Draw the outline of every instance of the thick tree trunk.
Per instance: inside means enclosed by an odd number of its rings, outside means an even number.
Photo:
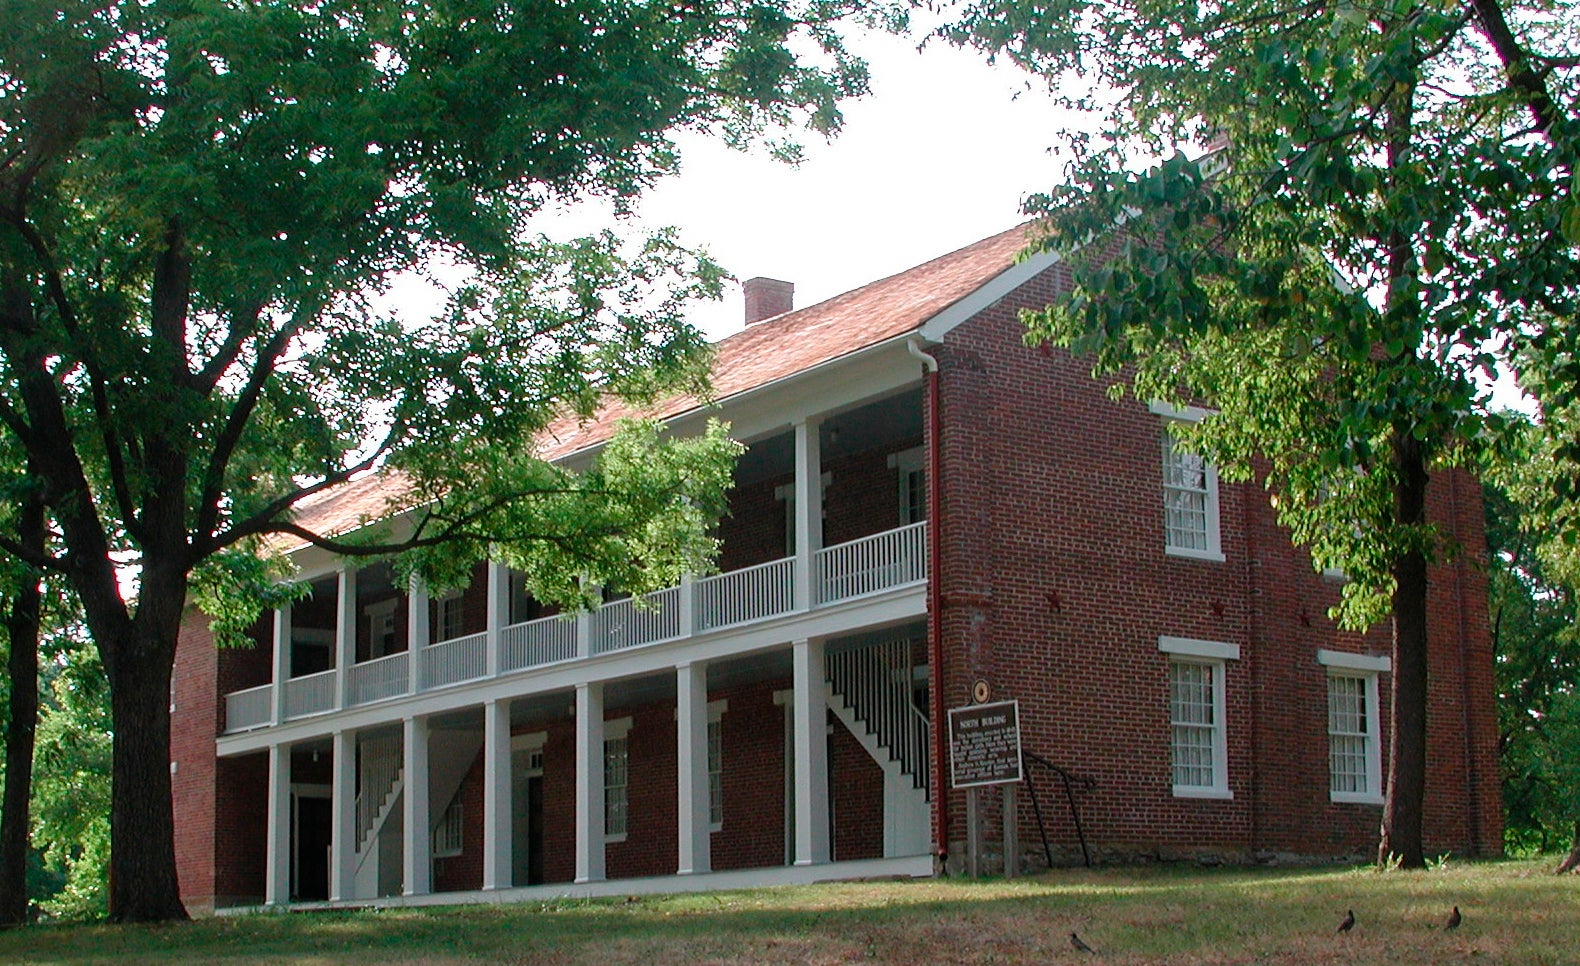
[[[135,625],[130,640],[117,642],[117,659],[109,672],[113,728],[111,836],[109,907],[112,921],[159,921],[189,918],[180,898],[175,861],[170,770],[169,692],[174,650],[174,633],[167,642]]]
[[[1422,832],[1426,777],[1428,650],[1427,615],[1427,563],[1423,550],[1413,548],[1397,557],[1394,566],[1392,678],[1391,704],[1392,718],[1388,778],[1378,857],[1381,864],[1397,861],[1405,868],[1420,868],[1425,866]],[[1395,469],[1395,522],[1404,526],[1423,522],[1428,475],[1420,443],[1407,429],[1395,428],[1391,442]]]
[[[26,923],[29,904],[26,877],[27,860],[30,849],[30,806],[36,728],[39,710],[38,667],[42,593],[36,578],[18,588],[5,619],[10,650],[7,666],[10,683],[9,715],[5,737],[5,789],[0,811],[0,928]],[[42,549],[45,539],[43,506],[39,501],[30,501],[21,508],[18,537],[25,545]]]
[[[1580,868],[1580,820],[1576,820],[1574,826],[1570,852],[1555,870],[1555,874],[1561,875]]]

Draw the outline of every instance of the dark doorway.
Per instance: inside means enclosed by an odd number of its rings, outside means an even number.
[[[329,852],[332,828],[332,804],[330,798],[298,797],[296,801],[296,891],[293,898],[298,901],[327,900],[329,896]]]

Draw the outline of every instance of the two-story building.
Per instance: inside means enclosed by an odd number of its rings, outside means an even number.
[[[253,650],[216,651],[201,619],[189,622],[176,661],[172,760],[181,891],[192,909],[301,902],[438,901],[706,888],[863,875],[933,875],[937,858],[962,854],[964,794],[947,786],[942,713],[981,695],[1018,700],[1024,748],[1091,781],[1077,796],[1085,840],[1098,858],[1329,859],[1365,855],[1374,847],[1382,800],[1390,660],[1386,635],[1341,633],[1326,616],[1342,578],[1316,573],[1279,527],[1260,487],[1220,483],[1212,466],[1174,446],[1166,423],[1200,414],[1110,398],[1082,359],[1024,346],[1017,310],[1045,304],[1066,281],[1053,255],[1017,261],[1026,234],[1018,228],[809,308],[791,311],[789,284],[759,278],[747,283],[747,328],[718,344],[714,408],[674,399],[658,412],[681,434],[721,415],[746,445],[721,531],[721,569],[637,601],[616,599],[582,615],[545,614],[504,566],[480,566],[465,591],[437,598],[395,581],[387,565],[359,567],[304,545],[292,554],[313,595],[259,625]],[[1467,475],[1442,472],[1431,483],[1431,513],[1467,552],[1433,569],[1428,849],[1486,855],[1502,848],[1494,715],[1479,489]],[[330,492],[303,509],[303,522],[331,530],[385,510],[396,484],[374,478]],[[1059,862],[1079,853],[1066,810],[1018,810],[1019,865],[1043,864],[1042,830]],[[613,419],[586,423],[551,443],[551,456],[577,466],[596,457]],[[983,810],[984,837],[1001,842],[997,811]],[[1051,807],[1052,772],[1028,771]]]

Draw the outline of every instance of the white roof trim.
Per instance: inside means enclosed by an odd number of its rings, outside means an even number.
[[[1001,299],[1042,272],[1062,261],[1060,253],[1046,250],[1013,265],[922,323],[917,331],[926,340],[936,343],[954,329]]]
[[[1220,660],[1237,660],[1241,657],[1239,644],[1166,636],[1160,636],[1158,640],[1159,652]]]
[[[1375,656],[1323,649],[1319,649],[1316,654],[1317,662],[1323,666],[1377,673],[1391,673],[1391,658],[1386,656]]]

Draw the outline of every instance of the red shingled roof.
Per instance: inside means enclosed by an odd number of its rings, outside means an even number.
[[[721,401],[914,330],[1012,266],[1029,241],[1028,226],[1022,225],[889,277],[871,283],[809,307],[754,324],[717,342],[712,382],[714,398]],[[301,525],[325,533],[343,532],[365,521],[405,509],[399,501],[404,492],[399,480],[380,474],[354,481],[302,503],[296,518]],[[561,458],[609,439],[619,419],[640,414],[616,403],[585,423],[569,420],[552,427],[541,454],[548,459]],[[679,395],[665,400],[639,415],[669,419],[699,408],[696,398]],[[288,550],[301,546],[291,537]]]

